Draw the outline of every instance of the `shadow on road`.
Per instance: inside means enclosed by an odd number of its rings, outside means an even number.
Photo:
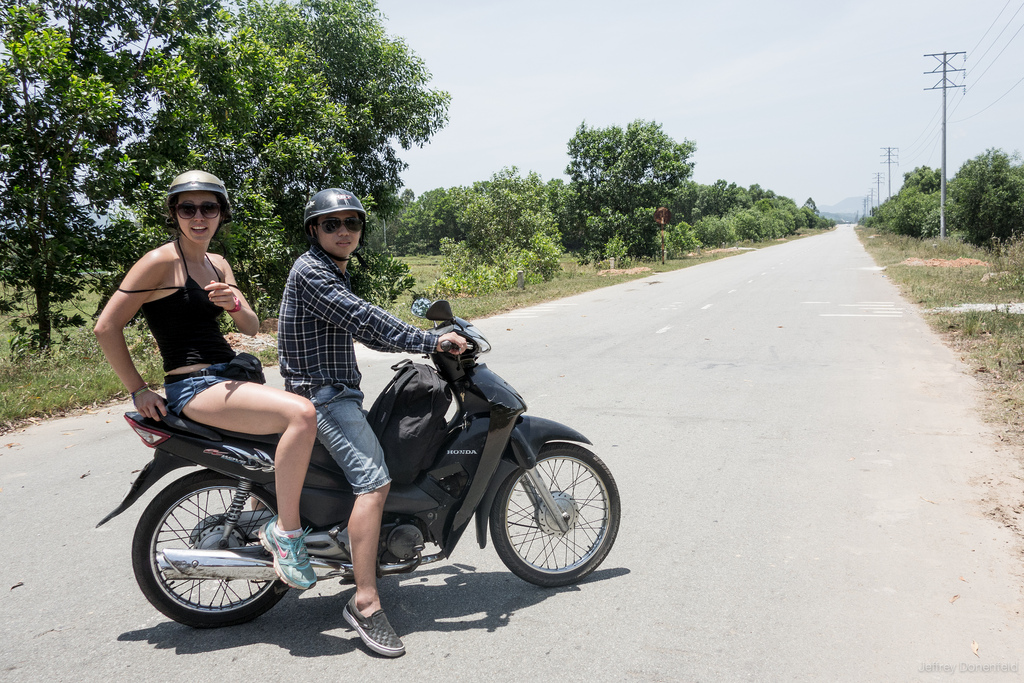
[[[581,586],[626,575],[630,571],[625,567],[599,569],[579,584],[557,588],[543,588],[525,582],[507,572],[478,573],[469,565],[451,564],[431,570],[422,570],[404,578],[388,577],[380,580],[379,589],[391,623],[401,636],[424,632],[452,633],[482,629],[491,632],[508,625],[517,611],[533,606],[555,595],[580,591]],[[342,609],[354,590],[352,585],[344,585],[336,594],[334,581],[328,579],[323,582],[332,593],[303,596],[293,590],[267,614],[247,624],[219,629],[194,629],[169,620],[152,627],[122,633],[117,640],[121,642],[147,642],[159,649],[173,649],[176,654],[197,654],[243,647],[261,643],[278,645],[295,656],[313,657],[344,654],[354,650],[367,652],[356,634],[344,621]],[[338,629],[340,634],[329,633]]]

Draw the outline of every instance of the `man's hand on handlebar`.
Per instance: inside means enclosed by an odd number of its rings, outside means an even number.
[[[437,351],[442,352],[447,352],[457,356],[464,352],[467,347],[467,341],[461,336],[454,332],[449,332],[440,337],[437,347]]]

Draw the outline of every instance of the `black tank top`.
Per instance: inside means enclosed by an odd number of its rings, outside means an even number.
[[[145,303],[140,307],[161,352],[164,372],[199,363],[210,364],[228,362],[236,355],[220,332],[218,320],[224,309],[210,301],[208,293],[188,273],[187,263],[182,255],[186,276],[185,286],[159,289],[176,289],[168,296]],[[158,290],[119,290],[128,293]],[[221,274],[214,268],[219,281],[223,281]]]

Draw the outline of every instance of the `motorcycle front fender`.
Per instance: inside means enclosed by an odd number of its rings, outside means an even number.
[[[158,448],[154,455],[154,459],[144,467],[134,481],[121,504],[100,521],[96,526],[97,528],[119,515],[132,505],[150,488],[161,478],[175,469],[192,466],[197,464],[171,454]]]
[[[499,487],[507,477],[518,469],[531,469],[536,466],[538,454],[545,444],[554,441],[566,441],[592,445],[592,442],[579,432],[569,427],[548,419],[531,416],[521,416],[511,434],[510,442],[515,460],[515,464],[504,458],[491,480],[489,487],[477,510],[475,519],[477,539],[480,548],[485,548],[487,541],[487,523]]]
[[[553,441],[566,441],[592,445],[592,442],[579,432],[571,428],[554,421],[543,418],[523,415],[518,422],[511,433],[511,442],[517,462],[522,469],[530,469],[535,466],[539,452],[546,443]]]

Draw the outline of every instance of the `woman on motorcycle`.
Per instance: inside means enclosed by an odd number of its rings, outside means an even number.
[[[317,430],[316,411],[308,399],[258,383],[233,380],[221,375],[236,355],[219,330],[218,318],[226,310],[239,330],[250,337],[258,332],[259,320],[238,289],[229,263],[220,255],[208,252],[211,240],[223,224],[230,221],[230,205],[224,184],[216,176],[200,171],[189,171],[173,179],[166,198],[167,226],[177,238],[147,253],[132,267],[100,315],[94,331],[109,363],[130,393],[138,413],[158,421],[170,411],[214,427],[255,434],[281,434],[274,464],[279,516],[259,532],[264,545],[273,550],[275,570],[284,583],[303,590],[315,584],[316,576],[307,557],[299,510],[299,500]],[[163,360],[165,399],[150,389],[131,359],[122,330],[141,309],[157,342]]]

